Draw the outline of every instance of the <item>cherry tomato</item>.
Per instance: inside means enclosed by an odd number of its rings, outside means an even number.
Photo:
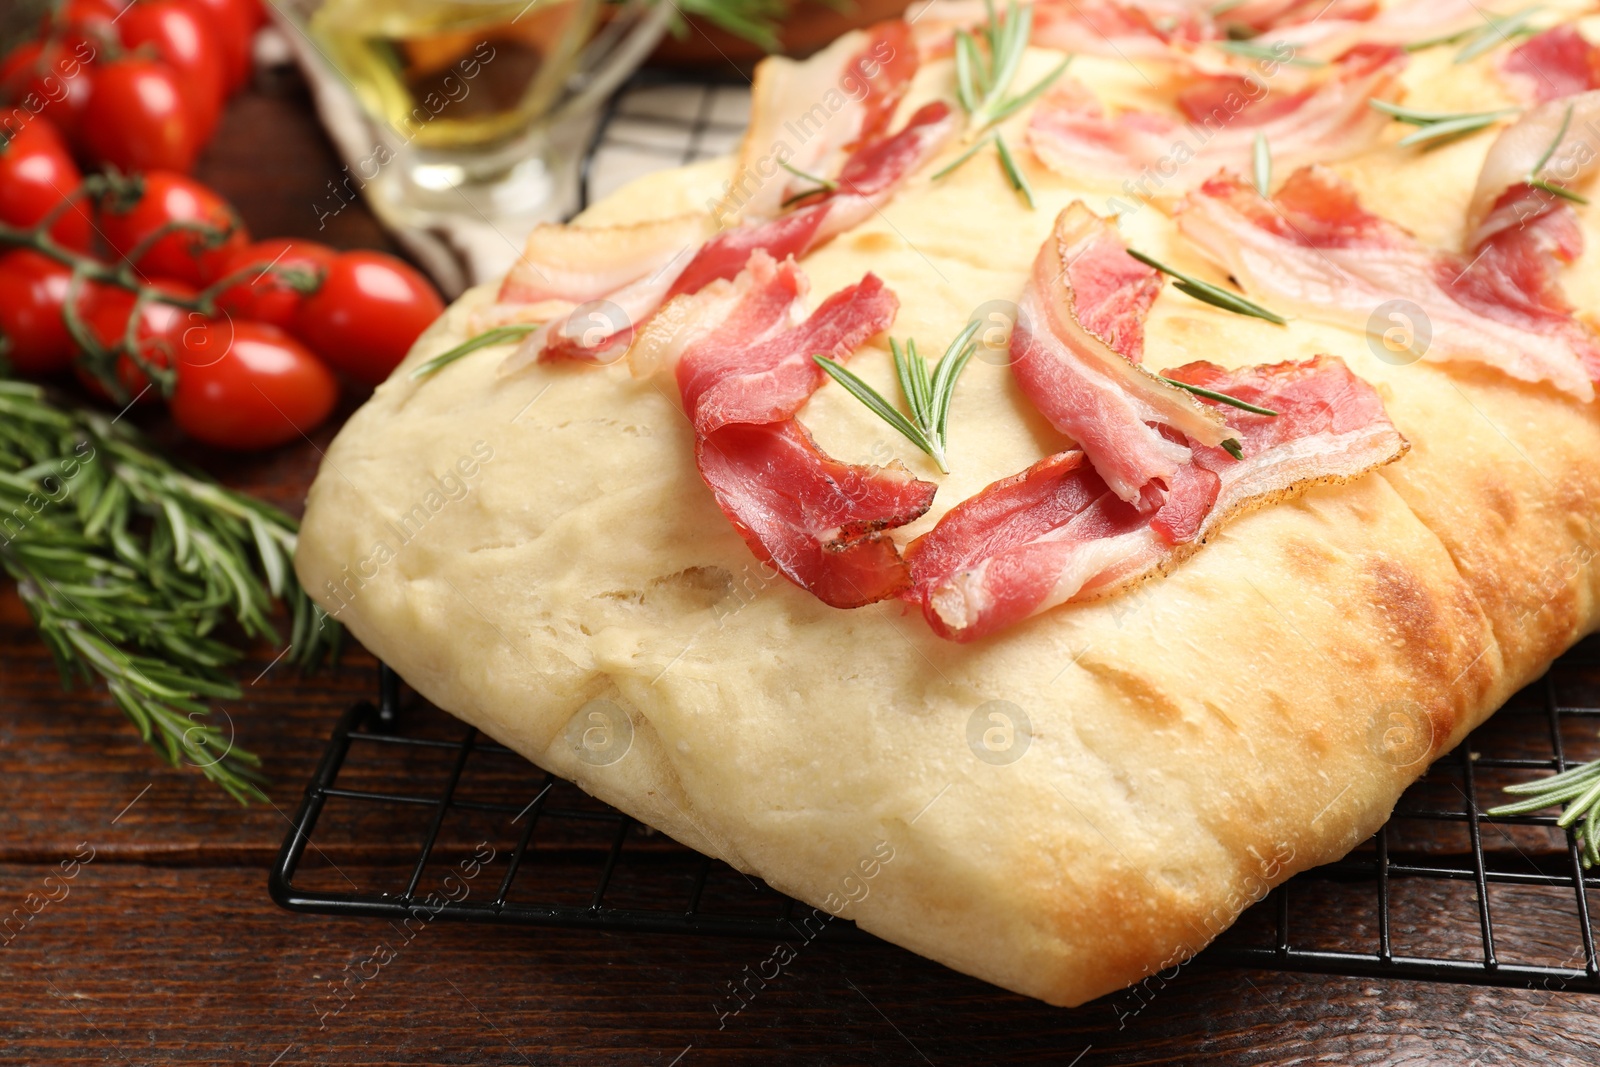
[[[120,39],[116,23],[125,6],[109,0],[66,0],[52,18],[48,17],[44,20],[46,34],[53,30],[76,40],[87,39],[98,53],[106,44],[116,42]]]
[[[238,0],[239,5],[247,14],[251,31],[257,30],[267,22],[267,16],[261,0]]]
[[[271,325],[244,321],[215,320],[185,329],[179,356],[177,384],[168,406],[177,425],[196,440],[219,447],[238,449],[266,448],[295,440],[327,418],[336,403],[339,388],[332,374],[307,349],[283,331]]]
[[[5,339],[0,344],[6,358],[18,373],[35,377],[66,368],[71,362],[73,342],[65,323],[63,310],[70,282],[70,271],[64,266],[32,250],[17,249],[0,256],[0,334]]]
[[[395,257],[376,252],[359,251],[342,253],[332,263],[318,292],[303,302],[295,326],[295,333],[332,366],[360,383],[374,385],[382,381],[403,358],[415,340],[445,309],[435,289],[421,274]]]
[[[149,300],[142,305],[135,335],[137,352],[146,362],[163,367],[171,365],[172,358],[179,350],[184,332],[200,320],[197,313],[157,300]],[[88,285],[78,305],[78,312],[91,336],[104,348],[113,350],[124,347],[129,320],[136,302],[135,295],[124,288],[98,283]],[[125,349],[117,361],[116,374],[131,398],[149,400],[157,397],[154,389],[147,390],[148,378]],[[158,289],[182,298],[192,298],[196,291],[176,279],[155,282]],[[102,385],[85,373],[79,373],[80,381],[103,399],[111,399]]]
[[[154,169],[142,176],[142,193],[132,205],[120,203],[114,193],[101,203],[101,228],[107,242],[118,255],[128,256],[162,227],[173,222],[189,222],[206,225],[225,235],[219,243],[209,243],[205,236],[192,232],[174,232],[158,238],[133,264],[143,274],[177,279],[200,287],[220,277],[230,257],[249,242],[248,232],[232,208],[209,188],[183,174]]]
[[[238,90],[249,80],[252,62],[253,36],[262,16],[258,6],[254,8],[247,0],[183,0],[188,4],[205,9],[209,14],[217,34],[224,75],[225,91],[230,94]],[[91,0],[91,2],[107,2],[107,0]]]
[[[40,116],[33,119],[0,146],[0,221],[22,228],[31,228],[59,205],[65,197],[79,189],[82,183],[81,174],[69,155],[65,142],[48,120]],[[89,211],[75,202],[51,227],[50,234],[59,244],[84,253],[89,249],[92,224]]]
[[[146,0],[130,7],[118,17],[117,24],[122,44],[130,50],[148,47],[177,74],[183,87],[183,97],[195,118],[197,137],[203,143],[215,129],[224,97],[225,80],[220,33],[207,9],[191,6],[179,0]]]
[[[219,307],[234,318],[266,322],[291,331],[294,327],[298,312],[307,296],[285,282],[276,272],[292,270],[321,278],[338,255],[333,249],[316,242],[293,239],[277,238],[259,241],[233,252],[219,273],[219,277],[226,277],[251,268],[271,267],[270,271],[257,270],[253,275],[223,291],[217,301]]]
[[[96,68],[82,118],[82,139],[91,156],[127,172],[163,169],[186,172],[191,168],[202,142],[194,117],[184,100],[186,90],[179,75],[166,64],[137,58],[124,58]]]
[[[81,39],[71,43],[49,40],[23,43],[0,61],[0,96],[32,116],[46,115],[75,145],[82,129],[83,119],[92,90],[91,63],[99,53],[93,44]]]

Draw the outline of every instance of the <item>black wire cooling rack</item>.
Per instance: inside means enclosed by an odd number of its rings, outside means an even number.
[[[378,701],[358,704],[341,717],[270,876],[271,894],[286,909],[327,914],[653,932],[792,937],[806,916],[808,941],[818,925],[813,910],[654,832],[414,698],[406,704],[395,672],[380,666]],[[1569,652],[1454,751],[1436,762],[1401,798],[1387,826],[1344,860],[1300,874],[1255,905],[1199,959],[1213,965],[1600,992],[1589,898],[1600,877],[1582,870],[1578,849],[1548,815],[1494,818],[1483,813],[1505,799],[1499,789],[1600,755],[1600,642],[1590,639]],[[359,888],[328,858],[328,852],[360,853],[389,863],[363,868],[393,871],[392,884]],[[822,921],[820,937],[866,938],[846,921]],[[391,828],[410,812],[415,835],[396,841]],[[490,868],[501,874],[480,884],[473,881]]]
[[[360,703],[341,716],[270,875],[270,894],[288,910],[416,921],[448,920],[612,930],[789,938],[805,923],[806,938],[867,939],[847,920],[816,923],[813,910],[647,828],[415,699],[403,702],[399,677],[380,666],[378,700]],[[1600,992],[1589,892],[1600,890],[1600,876],[1582,870],[1578,848],[1550,814],[1493,819],[1484,812],[1507,799],[1500,788],[1600,756],[1600,641],[1586,641],[1570,651],[1404,793],[1387,825],[1343,860],[1299,875],[1255,904],[1199,958],[1210,965]],[[609,101],[584,160],[581,187],[585,206],[641,170],[688,163],[730,150],[743,126],[743,90],[738,84],[705,84],[646,72]],[[362,857],[364,873],[393,871],[390,885],[357,886],[330,857],[335,853]],[[394,828],[409,821],[414,832],[397,839]]]

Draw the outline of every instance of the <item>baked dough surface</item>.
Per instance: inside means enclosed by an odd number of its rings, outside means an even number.
[[[417,383],[409,367],[457,343],[490,290],[467,293],[339,434],[311,491],[296,567],[309,590],[428,699],[641,821],[894,942],[1000,985],[1060,1004],[1078,1004],[1195,953],[1271,884],[1342,855],[1377,830],[1407,783],[1596,622],[1595,522],[1600,514],[1600,422],[1593,408],[1482,369],[1378,360],[1361,334],[1298,320],[1284,329],[1203,306],[1166,287],[1148,323],[1147,363],[1156,369],[1204,358],[1230,366],[1336,354],[1378,387],[1412,452],[1350,485],[1321,488],[1233,522],[1172,574],[1116,598],[1054,610],[994,638],[963,646],[936,639],[916,612],[893,603],[836,611],[775,576],[748,552],[695,472],[692,435],[669,381],[632,379],[626,367],[542,366],[502,377],[504,348],[480,351]],[[877,217],[806,259],[811,305],[872,269],[902,302],[892,333],[938,352],[986,299],[1014,300],[1057,211],[1078,197],[1103,214],[1121,188],[1071,185],[1020,152],[1039,204],[1027,211],[992,165],[975,160],[936,185],[918,177]],[[827,453],[850,462],[900,461],[941,487],[930,513],[899,533],[909,541],[959,501],[1063,446],[1002,367],[974,360],[955,395],[948,477],[831,382],[800,413]],[[1420,154],[1390,147],[1337,167],[1375,209],[1442,246],[1455,243],[1488,135]],[[649,178],[591,210],[585,224],[664,216],[714,201],[728,164],[719,161]],[[1413,106],[1500,107],[1504,91],[1438,49],[1416,56],[1406,76]],[[1209,279],[1217,276],[1178,238],[1160,200],[1122,217],[1121,230],[1138,248]],[[1164,93],[1123,63],[1078,57],[1073,73],[1103,94],[1148,107]],[[1600,276],[1592,250],[1565,275],[1569,296],[1583,309],[1600,308]],[[891,396],[892,366],[881,337],[851,365]],[[944,88],[949,65],[925,64],[901,115]],[[576,742],[627,717],[603,759]],[[1039,50],[1017,82],[1029,85],[1059,58]],[[1600,243],[1592,209],[1583,211],[1589,249]]]

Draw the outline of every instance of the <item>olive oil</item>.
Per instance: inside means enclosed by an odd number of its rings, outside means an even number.
[[[478,0],[328,0],[314,12],[308,25],[317,44],[350,82],[370,113],[384,117],[405,142],[427,150],[490,146],[523,133],[559,100],[598,19],[599,0],[519,0],[507,3]]]

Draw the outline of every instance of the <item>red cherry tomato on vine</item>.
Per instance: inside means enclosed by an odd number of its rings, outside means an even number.
[[[179,231],[157,238],[133,265],[144,275],[179,279],[193,286],[203,286],[220,277],[228,260],[249,242],[248,232],[230,205],[208,187],[180,173],[155,169],[141,176],[142,192],[133,204],[122,204],[114,193],[101,202],[101,230],[112,249],[122,257],[132,254],[164,225],[181,222],[205,225],[223,236],[215,243],[200,233]]]
[[[338,255],[334,250],[317,242],[283,238],[260,240],[232,253],[219,272],[219,277],[226,277],[250,269],[255,269],[249,277],[223,291],[217,299],[218,307],[236,319],[265,322],[293,331],[299,309],[308,295],[289,285],[279,272],[293,271],[319,278],[324,275]],[[256,269],[269,266],[269,271]]]
[[[231,94],[248,82],[251,71],[253,40],[260,8],[253,9],[245,0],[182,0],[187,4],[204,9],[209,15],[217,36],[224,75],[225,91]],[[91,2],[106,2],[106,0],[91,0]]]
[[[220,34],[208,10],[176,0],[145,0],[130,7],[116,20],[122,44],[131,51],[143,47],[153,49],[156,57],[174,70],[182,83],[184,99],[195,119],[198,139],[203,143],[215,129],[224,98],[225,80]]]
[[[194,116],[185,100],[186,89],[180,76],[167,64],[136,58],[125,58],[96,67],[82,118],[81,139],[91,155],[124,171],[168,170],[189,171],[202,143]]]
[[[65,368],[71,363],[73,343],[62,314],[70,282],[70,271],[64,266],[32,250],[17,249],[0,256],[0,345],[5,358],[18,373],[31,376],[45,375]]]
[[[70,43],[63,41],[32,41],[20,45],[0,61],[0,97],[29,116],[47,116],[75,145],[83,128],[83,119],[92,90],[91,64],[98,54],[97,47],[85,40],[80,39]]]
[[[427,279],[397,258],[378,252],[357,251],[339,254],[329,268],[320,290],[301,305],[294,333],[336,369],[363,384],[375,385],[388,376],[418,337],[444,310],[443,302]]]
[[[126,349],[128,325],[136,302],[135,294],[123,288],[101,283],[91,283],[78,304],[78,311],[90,335],[107,350],[124,349],[116,362],[116,374],[131,398],[150,400],[156,397],[155,389],[146,390],[150,380]],[[178,353],[186,329],[201,321],[197,313],[157,300],[147,300],[141,307],[135,334],[135,350],[144,361],[159,367],[170,366],[173,355]],[[165,280],[155,283],[158,289],[180,298],[193,298],[195,290],[179,281]],[[102,385],[80,372],[80,380],[103,399],[111,399]]]
[[[120,40],[116,23],[125,6],[109,0],[66,0],[52,17],[47,16],[44,21],[44,32],[46,36],[53,30],[73,40],[88,40],[98,53],[106,45]]]
[[[32,228],[82,185],[81,174],[69,154],[64,140],[46,118],[36,117],[0,147],[0,221],[21,228]],[[50,230],[51,237],[66,247],[83,253],[89,249],[92,223],[88,210],[80,203],[67,208]]]
[[[184,330],[176,388],[168,404],[177,425],[196,440],[219,447],[235,449],[259,449],[294,441],[326,419],[337,402],[338,386],[332,374],[307,349],[282,330],[264,323],[215,320]]]

